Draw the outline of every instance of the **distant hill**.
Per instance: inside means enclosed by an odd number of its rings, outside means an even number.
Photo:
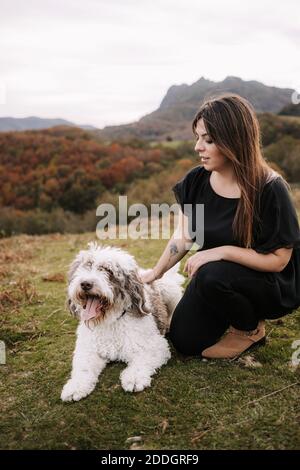
[[[87,125],[80,126],[73,123],[69,121],[62,119],[49,119],[32,116],[30,117],[22,118],[4,117],[0,117],[0,132],[14,131],[35,130],[50,128],[57,126],[64,126],[79,127],[83,129],[90,130],[96,129],[95,127]]]
[[[293,104],[291,103],[283,108],[279,113],[281,115],[289,116],[293,116],[300,117],[300,104]]]
[[[189,139],[193,138],[191,127],[191,122],[202,102],[205,98],[211,95],[222,92],[231,92],[236,93],[244,97],[250,101],[254,107],[257,113],[269,112],[274,113],[278,113],[283,107],[288,106],[291,102],[291,96],[294,91],[293,89],[272,87],[263,84],[257,81],[245,81],[237,77],[228,76],[221,82],[216,82],[208,80],[203,77],[191,85],[184,84],[171,86],[162,101],[158,109],[151,113],[143,117],[137,122],[125,125],[104,127],[104,129],[95,131],[98,136],[107,140],[126,140],[134,138],[153,140],[165,140],[169,138],[174,140]]]

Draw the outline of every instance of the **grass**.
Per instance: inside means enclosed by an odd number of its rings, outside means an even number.
[[[300,116],[290,116],[282,115],[278,115],[279,118],[283,120],[293,122],[300,123]]]
[[[95,239],[94,233],[76,235],[18,236],[0,241],[0,339],[5,341],[7,349],[7,364],[0,366],[1,381],[0,388],[0,449],[7,449],[191,449],[298,449],[300,445],[299,369],[289,366],[293,351],[291,347],[292,341],[300,338],[300,311],[276,321],[268,322],[268,345],[251,354],[255,368],[248,357],[236,362],[225,361],[204,362],[198,358],[181,356],[172,349],[172,358],[153,379],[153,385],[142,393],[134,394],[125,393],[120,385],[119,375],[125,364],[113,363],[106,368],[94,392],[84,400],[69,405],[60,402],[60,392],[70,373],[76,321],[70,317],[64,307],[66,286],[64,278],[69,264],[79,249],[85,248],[88,241]],[[163,249],[165,241],[121,241],[113,243],[129,250],[143,267],[152,267]],[[142,441],[134,444],[125,442],[128,438],[141,435]]]

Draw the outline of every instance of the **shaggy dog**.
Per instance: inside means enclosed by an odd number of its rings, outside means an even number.
[[[68,275],[68,297],[67,304],[70,310],[80,321],[77,331],[77,339],[73,357],[73,365],[71,377],[62,390],[61,397],[63,401],[77,401],[89,395],[95,387],[100,374],[109,361],[121,361],[128,364],[120,376],[122,386],[125,391],[136,392],[141,391],[151,383],[151,376],[171,357],[167,339],[163,336],[168,330],[172,314],[182,295],[182,285],[184,278],[177,272],[178,265],[171,269],[160,279],[150,284],[143,284],[139,279],[139,269],[134,257],[119,248],[98,246],[96,242],[90,242],[87,250],[80,251],[71,265]]]

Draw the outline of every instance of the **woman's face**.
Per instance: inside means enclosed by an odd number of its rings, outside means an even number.
[[[196,131],[197,141],[195,147],[195,151],[199,154],[200,158],[200,162],[207,170],[212,171],[218,171],[232,165],[231,161],[225,156],[221,153],[208,134],[205,128],[204,124],[203,119],[200,119],[197,124],[195,131]]]

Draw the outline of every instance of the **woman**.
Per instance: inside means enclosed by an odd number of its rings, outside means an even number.
[[[195,150],[199,155],[202,166],[195,167],[172,188],[181,207],[178,226],[155,267],[144,274],[141,280],[148,282],[158,279],[187,253],[194,239],[185,234],[200,229],[195,221],[197,204],[204,204],[204,243],[200,250],[189,258],[184,268],[191,280],[182,298],[174,312],[170,328],[169,337],[177,350],[186,355],[201,355],[207,358],[234,358],[255,345],[265,344],[264,320],[277,318],[292,312],[300,306],[300,233],[296,211],[290,196],[288,183],[278,173],[271,169],[263,158],[260,148],[260,134],[258,121],[250,104],[239,95],[227,94],[205,101],[193,122],[193,130],[197,139]],[[185,204],[192,208],[191,212],[185,211]]]

